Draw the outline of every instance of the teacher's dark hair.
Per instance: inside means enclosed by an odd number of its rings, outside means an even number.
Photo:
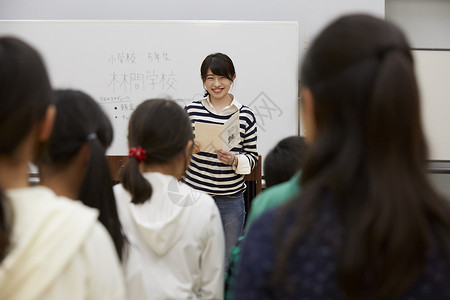
[[[205,82],[207,77],[208,69],[210,69],[213,74],[225,77],[232,81],[236,73],[235,70],[234,65],[231,59],[226,55],[222,53],[215,53],[207,56],[203,61],[200,69],[202,81]],[[204,97],[210,94],[206,90]]]
[[[57,90],[55,93],[57,113],[52,134],[50,138],[48,147],[40,164],[53,170],[64,169],[68,162],[76,157],[84,144],[89,143],[89,159],[86,170],[78,196],[78,199],[88,206],[99,210],[99,220],[106,228],[113,240],[118,256],[122,259],[125,250],[126,240],[118,216],[114,194],[113,193],[111,175],[108,163],[105,156],[106,149],[111,145],[113,137],[113,129],[110,121],[97,102],[88,95],[83,92],[75,90]]]
[[[424,269],[429,249],[436,249],[446,260],[450,267],[450,224],[448,203],[438,196],[427,179],[426,168],[427,149],[420,114],[419,96],[410,46],[401,30],[393,24],[366,14],[340,17],[324,29],[312,44],[305,57],[301,71],[301,83],[312,92],[314,103],[314,117],[316,125],[316,134],[303,168],[301,186],[302,193],[284,209],[279,217],[276,231],[280,235],[280,228],[288,211],[296,211],[291,229],[280,242],[277,255],[278,266],[273,277],[275,283],[281,283],[285,275],[289,255],[302,238],[311,230],[324,206],[324,201],[331,198],[338,211],[340,226],[328,229],[327,235],[338,239],[333,243],[337,250],[337,278],[340,289],[347,299],[398,299]]]
[[[129,147],[142,147],[146,152],[146,157],[141,163],[149,165],[169,163],[175,156],[185,151],[188,142],[193,139],[193,133],[190,119],[184,109],[178,105],[175,101],[164,99],[151,99],[143,102],[138,106],[132,114],[129,122],[128,133],[128,137]],[[142,175],[139,169],[139,161],[135,158],[130,158],[121,173],[121,181],[124,187],[132,196],[132,202],[136,204],[141,204],[150,199],[152,192],[152,188],[150,184]],[[185,164],[187,168],[190,158],[185,156]]]
[[[17,159],[16,154],[14,152],[21,143],[39,123],[44,119],[48,107],[52,104],[53,96],[47,72],[42,59],[37,51],[23,41],[13,37],[0,37],[0,149],[0,156],[13,160]],[[0,186],[0,262],[4,259],[10,249],[11,245],[10,235],[12,230],[13,214],[10,207],[5,200],[6,196]]]

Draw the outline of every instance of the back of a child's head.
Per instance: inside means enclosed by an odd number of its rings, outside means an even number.
[[[310,90],[314,98],[314,121],[318,134],[314,145],[321,148],[312,151],[327,158],[333,159],[348,160],[346,165],[347,173],[353,172],[351,167],[374,159],[378,160],[377,165],[381,167],[391,164],[388,160],[398,163],[414,160],[418,162],[426,158],[425,140],[421,125],[419,96],[410,46],[403,32],[395,25],[378,18],[365,15],[351,15],[337,19],[324,29],[313,42],[304,57],[301,73],[301,84]]]
[[[299,136],[290,136],[279,141],[275,147],[269,152],[264,160],[264,176],[266,187],[269,187],[289,180],[295,173],[299,171],[305,155],[306,145],[303,137]]]
[[[132,194],[132,198],[133,203],[142,203],[151,197],[152,190],[150,184],[143,178],[139,171],[139,164],[142,163],[146,165],[165,164],[170,163],[173,158],[177,155],[184,152],[189,141],[193,140],[193,134],[191,122],[186,112],[174,101],[166,99],[151,99],[143,102],[137,106],[130,119],[128,130],[128,137],[129,147],[134,149],[138,148],[145,151],[145,158],[141,160],[135,157],[130,158],[121,175],[121,179],[123,186]],[[186,168],[190,157],[185,157]]]
[[[39,124],[46,116],[47,108],[52,104],[53,96],[48,75],[42,59],[37,51],[25,42],[13,37],[0,37],[0,156],[4,163],[13,164],[22,163],[24,158],[19,156],[17,150],[25,139],[35,130],[39,129]],[[0,262],[4,259],[11,246],[10,236],[12,228],[13,213],[5,207],[3,189],[0,185]],[[38,141],[34,141],[35,148],[30,151],[34,156],[27,159],[35,158],[39,155],[37,146]]]
[[[121,257],[124,246],[123,238],[116,207],[112,186],[111,174],[106,158],[106,151],[113,139],[113,131],[111,122],[98,103],[90,95],[78,90],[56,90],[55,95],[55,103],[57,110],[53,131],[49,141],[47,149],[40,163],[42,167],[51,169],[56,172],[66,169],[85,144],[89,146],[89,156],[88,161],[80,189],[78,193],[78,199],[86,205],[100,210],[99,220],[109,232],[115,244],[119,257]]]
[[[53,97],[48,75],[42,59],[37,51],[21,40],[11,37],[0,37],[0,137],[0,155],[12,155],[14,150],[20,143],[30,132],[35,125],[44,118],[48,106],[52,103]]]
[[[340,17],[325,27],[311,44],[303,61],[301,76],[304,109],[311,131],[308,156],[303,165],[301,180],[301,194],[285,208],[284,213],[295,211],[297,220],[287,239],[289,243],[277,254],[281,262],[276,274],[282,274],[289,253],[306,232],[314,231],[314,223],[323,213],[323,209],[332,209],[337,219],[324,235],[343,237],[338,243],[336,260],[337,270],[336,280],[342,292],[350,299],[361,299],[369,297],[380,299],[398,299],[425,269],[431,245],[438,245],[446,261],[450,264],[450,228],[448,204],[439,197],[429,183],[426,174],[426,143],[421,120],[419,94],[414,69],[414,63],[409,44],[401,29],[394,24],[373,16],[356,14]],[[286,216],[282,214],[279,218],[280,223]]]
[[[84,144],[90,143],[90,146],[95,147],[95,152],[99,151],[102,155],[110,145],[113,137],[113,131],[111,123],[108,118],[99,105],[90,95],[78,90],[55,90],[55,104],[57,109],[57,113],[54,124],[55,125],[49,142],[49,146],[43,158],[43,163],[56,168],[60,167],[63,168],[74,158]]]
[[[109,190],[111,183],[111,177],[105,156],[107,147],[111,144],[113,136],[113,131],[111,123],[108,118],[99,105],[94,99],[82,91],[74,90],[57,90],[55,93],[55,103],[57,110],[53,131],[49,141],[48,147],[42,159],[41,164],[47,168],[64,169],[78,153],[84,144],[89,146],[89,158],[83,182],[79,194],[79,200],[90,206],[95,206],[101,193],[101,187]],[[108,197],[113,197],[110,192]]]

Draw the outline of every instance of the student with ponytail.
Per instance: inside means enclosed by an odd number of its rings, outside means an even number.
[[[108,231],[114,243],[118,256],[122,259],[124,255],[126,242],[118,216],[113,191],[110,170],[105,155],[106,150],[111,144],[113,137],[113,131],[111,123],[96,101],[83,92],[74,90],[57,90],[55,94],[55,104],[57,112],[51,137],[47,148],[39,165],[41,184],[50,188],[58,195],[83,202],[87,206],[98,209],[99,213],[99,220]]]
[[[97,220],[97,212],[79,203],[57,195],[51,190],[44,186],[28,187],[28,168],[30,162],[39,160],[46,142],[50,136],[55,114],[54,97],[46,70],[40,55],[26,43],[11,37],[0,37],[0,191],[0,300],[17,299],[125,299],[125,289],[121,270],[114,246],[107,232]]]
[[[124,266],[130,299],[223,299],[224,252],[224,235],[219,211],[211,197],[203,193],[190,188],[179,180],[183,175],[189,163],[193,146],[193,133],[188,115],[176,102],[163,99],[153,99],[142,102],[131,115],[128,129],[129,159],[121,174],[121,184],[114,187],[114,191],[121,221],[130,244],[129,256]]]
[[[435,192],[427,177],[427,149],[420,116],[420,101],[410,46],[400,28],[386,21],[367,15],[341,16],[322,31],[308,49],[301,71],[303,111],[309,148],[302,171],[300,195],[284,206],[264,214],[252,224],[246,236],[234,290],[234,299],[450,299],[450,212],[448,202]]]

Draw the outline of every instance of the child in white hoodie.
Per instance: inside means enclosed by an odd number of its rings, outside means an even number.
[[[129,299],[223,299],[224,249],[224,235],[218,208],[211,197],[201,192],[192,189],[179,181],[186,169],[189,163],[193,145],[193,136],[191,124],[187,113],[173,101],[161,99],[146,100],[138,106],[131,116],[128,130],[128,139],[130,150],[130,157],[122,173],[121,179],[122,184],[114,186],[114,190],[121,222],[130,244],[130,249],[125,268]]]
[[[22,300],[44,299],[48,300],[73,299],[125,299],[125,288],[119,262],[112,242],[105,229],[97,220],[98,212],[64,197],[59,197],[51,190],[45,187],[28,187],[28,169],[30,161],[39,157],[42,152],[44,142],[49,138],[55,114],[55,108],[52,104],[53,94],[43,62],[38,53],[25,43],[15,38],[0,37],[0,207],[0,300]]]

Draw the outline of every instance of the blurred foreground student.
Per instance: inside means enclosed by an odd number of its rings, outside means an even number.
[[[193,146],[193,133],[188,115],[176,102],[162,99],[153,99],[142,102],[132,114],[128,127],[129,159],[121,175],[121,184],[114,187],[120,218],[130,244],[130,251],[125,270],[130,299],[223,299],[224,252],[224,235],[219,211],[212,198],[206,194],[192,189],[179,181],[188,166]]]
[[[251,204],[250,212],[246,221],[246,228],[249,228],[252,223],[262,214],[266,211],[274,207],[282,205],[291,199],[300,192],[299,186],[299,182],[303,161],[306,154],[306,145],[303,137],[299,136],[290,136],[278,142],[268,153],[264,161],[264,177],[266,181],[266,189],[254,198]],[[225,299],[232,299],[232,291],[235,280],[237,266],[239,262],[241,250],[245,235],[242,235],[236,244],[232,249],[229,258],[229,266],[225,278]]]
[[[125,289],[121,270],[114,246],[106,230],[97,220],[97,212],[77,202],[58,196],[51,190],[42,186],[28,187],[28,164],[34,159],[38,159],[42,151],[44,142],[49,138],[55,114],[55,108],[52,104],[53,94],[44,65],[38,53],[25,43],[14,38],[2,37],[0,41],[0,229],[0,300],[15,299],[125,299]]]
[[[365,15],[352,15],[339,18],[324,29],[309,48],[301,71],[304,118],[310,150],[302,171],[300,195],[283,207],[266,213],[253,223],[246,235],[234,291],[234,299],[450,299],[450,215],[448,203],[437,195],[428,181],[426,171],[427,150],[420,117],[419,97],[410,47],[401,31],[395,26],[383,20]]]
[[[111,123],[97,102],[88,95],[80,91],[72,90],[60,90],[55,92],[55,104],[57,112],[52,133],[47,147],[39,166],[41,184],[50,188],[58,195],[76,200],[80,200],[86,205],[99,210],[99,220],[109,232],[114,243],[119,258],[124,258],[126,241],[122,231],[117,212],[113,191],[110,170],[105,155],[106,150],[111,144],[113,137],[113,131]]]

